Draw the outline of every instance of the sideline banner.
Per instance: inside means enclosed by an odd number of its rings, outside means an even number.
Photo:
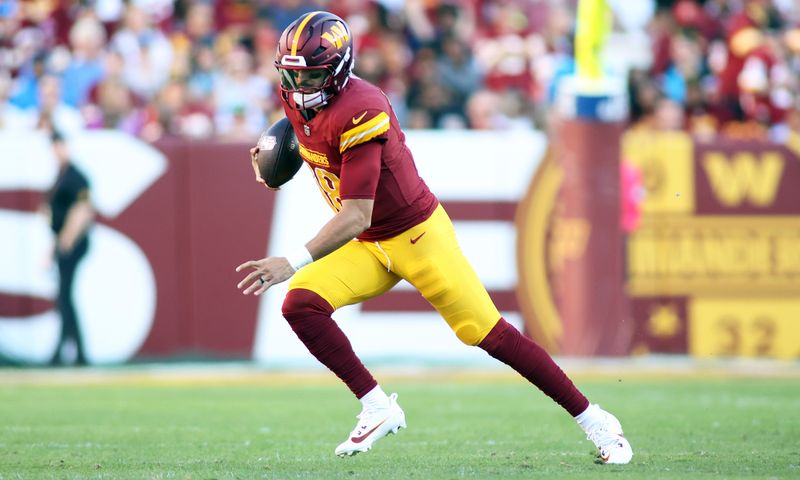
[[[723,140],[705,143],[695,141],[684,133],[652,133],[629,132],[623,140],[623,158],[642,170],[646,193],[643,205],[643,224],[628,237],[626,256],[626,286],[632,301],[637,330],[631,349],[634,353],[657,352],[687,352],[696,356],[764,356],[782,358],[800,358],[800,173],[800,150],[795,142],[783,145],[762,142]]]
[[[587,211],[565,218],[565,204],[558,201],[568,179],[564,164],[547,155],[516,215],[519,234],[518,263],[520,271],[519,300],[532,336],[554,353],[590,355],[666,353],[687,354],[699,357],[726,356],[800,358],[800,189],[800,144],[795,136],[787,145],[719,139],[711,142],[697,142],[686,133],[629,131],[622,136],[622,169],[636,172],[641,184],[640,217],[624,240],[621,262],[609,264],[607,269],[595,268],[605,257],[593,235],[593,228],[604,224],[598,212]],[[610,308],[584,309],[583,325],[568,314],[601,294]],[[612,310],[621,281],[629,303],[617,319],[608,319],[607,311]],[[564,283],[564,266],[572,263],[589,283]],[[600,181],[583,193],[590,197],[608,186]],[[617,256],[614,245],[606,245],[608,258]],[[616,276],[616,267],[624,270],[621,277]],[[624,198],[632,192],[620,192]]]
[[[504,317],[559,355],[566,339],[594,346],[591,354],[609,354],[601,334],[613,340],[614,354],[674,353],[701,356],[760,356],[796,359],[800,354],[800,165],[798,149],[783,145],[726,141],[696,143],[687,134],[627,132],[621,143],[622,162],[641,173],[644,194],[640,222],[619,247],[618,280],[627,296],[622,313],[597,330],[562,320],[564,302],[585,302],[585,295],[598,295],[614,279],[598,267],[587,270],[597,279],[577,289],[553,283],[554,271],[567,262],[580,263],[588,254],[602,261],[606,247],[593,246],[592,221],[557,216],[564,167],[548,159],[546,137],[538,132],[411,132],[407,138],[423,177],[453,217],[461,245]],[[198,358],[253,359],[275,365],[315,364],[280,317],[281,285],[262,298],[244,297],[235,287],[241,276],[232,269],[244,260],[288,251],[314,234],[330,213],[305,170],[277,194],[254,183],[245,145],[174,141],[151,146],[117,132],[87,132],[68,141],[76,163],[91,177],[98,218],[92,234],[92,248],[77,276],[75,295],[91,363]],[[44,363],[52,354],[61,324],[54,307],[56,276],[42,266],[53,241],[45,219],[35,211],[55,176],[55,162],[44,135],[0,132],[0,357],[23,363]],[[334,316],[367,362],[490,362],[481,350],[462,345],[417,291],[402,282],[395,289],[360,306],[344,308]],[[609,188],[600,177],[618,175],[618,171],[600,172],[596,188]],[[616,222],[616,211],[601,222]]]

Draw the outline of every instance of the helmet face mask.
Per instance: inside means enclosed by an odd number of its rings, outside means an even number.
[[[281,35],[276,55],[275,65],[280,75],[280,90],[282,99],[289,108],[301,110],[323,106],[346,85],[353,67],[353,54],[351,33],[345,22],[334,14],[319,11],[306,14],[294,21]]]
[[[280,67],[279,70],[282,87],[288,90],[299,91],[303,93],[315,93],[320,90],[331,87],[332,77],[329,67],[293,68]]]

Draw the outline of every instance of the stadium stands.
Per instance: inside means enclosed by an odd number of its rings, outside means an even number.
[[[348,19],[357,40],[356,73],[382,87],[391,98],[402,123],[411,128],[461,128],[498,129],[544,127],[556,80],[575,69],[572,59],[575,0],[487,0],[341,1],[263,0],[169,1],[163,0],[31,1],[10,0],[0,3],[0,128],[41,128],[53,124],[65,131],[77,128],[117,128],[151,141],[172,137],[251,141],[269,121],[282,114],[275,96],[276,74],[272,65],[278,33],[301,12],[327,8]],[[686,129],[698,135],[723,133],[784,139],[788,131],[800,129],[797,93],[800,74],[800,13],[794,2],[783,0],[648,0],[639,11],[624,6],[617,14],[615,57],[631,59],[621,67],[629,79],[632,122],[637,128]],[[642,34],[650,48],[631,40]],[[629,2],[611,1],[612,6]]]

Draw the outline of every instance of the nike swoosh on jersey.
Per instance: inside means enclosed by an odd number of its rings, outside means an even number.
[[[352,437],[350,438],[351,442],[355,443],[359,443],[363,441],[364,440],[384,423],[388,420],[388,417],[382,421],[373,428],[364,434],[358,437]]]
[[[382,111],[370,119],[366,120],[350,129],[340,135],[339,153],[344,153],[347,149],[368,141],[390,130],[390,116],[385,112]]]
[[[356,125],[361,122],[361,121],[365,116],[367,113],[367,111],[364,111],[360,116],[356,117],[355,116],[352,118],[352,122],[355,126]]]
[[[418,236],[414,238],[410,239],[410,243],[412,244],[416,244],[426,232],[424,232]]]

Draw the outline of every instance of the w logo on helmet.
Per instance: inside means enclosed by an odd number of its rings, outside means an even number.
[[[326,40],[337,48],[341,48],[344,43],[350,38],[347,30],[345,26],[341,23],[337,22],[330,27],[330,31],[322,33],[321,37]]]

